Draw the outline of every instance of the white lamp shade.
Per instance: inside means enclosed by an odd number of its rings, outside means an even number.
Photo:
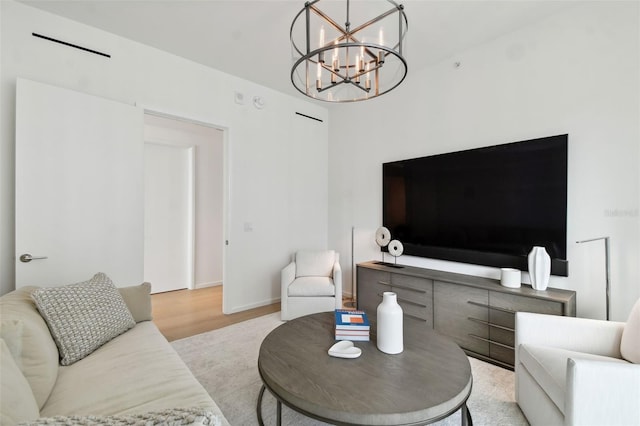
[[[375,239],[377,244],[381,247],[387,246],[389,244],[391,236],[390,231],[385,227],[381,227],[376,230]]]
[[[397,240],[393,240],[389,243],[388,250],[389,252],[392,256],[397,257],[403,254],[403,246],[401,242]]]

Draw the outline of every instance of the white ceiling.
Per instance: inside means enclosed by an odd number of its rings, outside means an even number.
[[[289,32],[293,18],[304,5],[304,0],[21,0],[21,2],[119,35],[292,95],[301,96],[290,83],[291,52]],[[409,73],[537,21],[575,3],[575,1],[545,0],[537,1],[513,0],[500,1],[478,0],[462,1],[458,0],[407,0],[398,2],[404,4],[409,24],[405,57],[409,65]]]

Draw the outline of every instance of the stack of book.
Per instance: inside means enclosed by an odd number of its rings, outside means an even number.
[[[363,341],[370,341],[370,328],[369,321],[365,312],[356,310],[343,310],[335,309],[335,339],[338,340]]]

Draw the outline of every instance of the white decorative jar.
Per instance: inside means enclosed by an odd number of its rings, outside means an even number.
[[[501,268],[501,285],[508,288],[521,288],[521,271],[517,269],[511,268]]]
[[[400,354],[403,350],[403,310],[397,302],[397,295],[393,292],[383,292],[383,299],[377,308],[377,346],[380,351],[389,354]]]
[[[546,289],[548,285],[550,276],[551,262],[550,257],[544,247],[534,246],[528,256],[528,268],[533,289],[542,291]]]

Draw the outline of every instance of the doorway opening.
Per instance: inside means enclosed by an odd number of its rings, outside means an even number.
[[[145,193],[144,280],[152,283],[152,293],[166,292],[183,289],[197,289],[222,285],[224,276],[225,168],[224,130],[209,124],[145,110],[144,119],[145,162]]]

